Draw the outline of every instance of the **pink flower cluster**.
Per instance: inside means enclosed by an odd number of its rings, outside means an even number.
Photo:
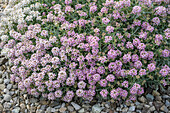
[[[9,48],[8,56],[13,64],[11,78],[12,81],[16,82],[21,90],[25,90],[32,95],[41,95],[51,100],[59,98],[67,102],[69,102],[76,96],[83,99],[92,100],[96,95],[105,98],[135,100],[137,95],[140,95],[144,93],[143,81],[147,78],[147,80],[153,80],[159,78],[165,86],[168,84],[170,69],[166,61],[167,61],[170,55],[170,51],[167,45],[170,34],[170,30],[166,24],[167,20],[168,8],[159,5],[159,3],[149,0],[140,0],[140,2],[134,5],[130,0],[119,1],[107,0],[101,4],[95,0],[93,2],[83,1],[87,4],[81,4],[81,2],[73,2],[73,0],[65,0],[65,5],[59,1],[57,2],[52,2],[51,5],[43,4],[43,9],[49,12],[41,12],[42,19],[33,22],[36,24],[27,23],[17,25],[18,30],[12,30],[9,32],[10,40],[6,43],[1,43],[0,45],[5,48]],[[163,4],[167,4],[167,0],[163,0]],[[156,8],[152,9],[154,4]],[[152,14],[151,8],[154,12]],[[144,5],[148,7],[143,7]]]

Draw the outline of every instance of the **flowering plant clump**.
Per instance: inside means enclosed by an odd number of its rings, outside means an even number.
[[[169,85],[169,76],[170,71],[169,64],[169,43],[170,33],[168,17],[170,12],[168,11],[169,7],[169,0],[122,0],[118,1],[110,0],[56,0],[58,1],[43,0],[39,2],[38,1],[29,1],[28,4],[16,7],[17,10],[11,13],[12,18],[5,18],[3,21],[7,23],[7,19],[9,24],[3,27],[7,30],[3,33],[1,33],[1,41],[0,45],[2,50],[2,54],[6,55],[10,60],[13,65],[11,69],[12,73],[10,77],[12,81],[18,83],[18,87],[24,91],[26,90],[29,94],[37,96],[42,95],[50,100],[61,99],[64,101],[69,102],[75,97],[86,99],[90,101],[95,97],[99,97],[105,99],[122,100],[135,100],[137,95],[140,95],[144,93],[144,86],[152,84],[164,86]]]

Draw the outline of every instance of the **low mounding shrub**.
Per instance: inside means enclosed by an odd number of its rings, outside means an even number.
[[[169,85],[169,75],[170,71],[169,64],[169,48],[168,48],[170,33],[168,17],[170,12],[168,10],[169,0],[122,0],[118,1],[108,0],[59,0],[53,1],[49,0],[35,1],[24,0],[27,1],[27,5],[22,5],[22,4],[15,6],[15,11],[10,12],[12,9],[6,11],[11,17],[2,18],[2,20],[6,26],[1,25],[7,30],[5,32],[1,31],[1,44],[2,53],[8,57],[13,65],[11,69],[12,73],[10,78],[13,82],[17,83],[19,88],[24,91],[26,90],[29,94],[36,96],[42,95],[50,100],[60,99],[69,103],[75,96],[77,98],[91,100],[95,97],[106,99],[118,100],[122,99],[127,101],[136,99],[136,95],[140,95],[144,93],[144,88],[153,85],[164,87],[164,86]]]

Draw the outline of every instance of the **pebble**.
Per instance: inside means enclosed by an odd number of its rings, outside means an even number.
[[[51,112],[51,107],[48,107],[46,110],[46,111]]]
[[[56,112],[56,109],[55,108],[51,108],[51,112]]]
[[[1,77],[0,79],[0,84],[4,83],[3,82],[3,79]]]
[[[11,96],[7,94],[5,95],[4,96],[4,100],[6,101],[10,101],[11,100]]]
[[[142,97],[139,97],[138,100],[143,103],[147,102],[146,101],[146,99],[143,95]]]
[[[38,109],[37,108],[36,113],[44,113],[44,110]]]
[[[165,112],[168,113],[168,109],[164,104],[160,109],[160,110]]]
[[[4,84],[0,84],[0,90],[4,90],[5,89],[5,85]]]
[[[100,113],[102,110],[102,108],[97,104],[92,107],[92,112],[95,113]]]
[[[9,90],[12,88],[12,84],[8,84],[7,86],[7,90],[8,88]]]
[[[149,101],[153,101],[154,100],[154,96],[150,94],[147,94],[146,97]]]
[[[19,113],[19,110],[21,109],[14,109],[13,108],[12,113]]]
[[[9,94],[9,91],[6,87],[3,91],[4,93]]]
[[[72,106],[76,109],[74,110],[79,110],[81,107],[77,104],[73,102],[71,102]]]
[[[3,107],[1,103],[0,106],[0,111],[3,111]]]
[[[37,99],[35,98],[31,98],[30,101],[30,103],[36,103],[37,101]]]
[[[12,104],[8,102],[5,102],[4,105],[5,110],[6,109],[10,109],[10,108]]]
[[[5,79],[4,82],[4,84],[9,84],[10,80],[11,79]]]
[[[164,104],[161,102],[157,101],[152,103],[154,104],[154,105],[157,110],[161,109],[159,108]]]
[[[152,112],[156,110],[154,105],[153,107],[152,105],[152,108],[151,106],[149,110]]]
[[[24,110],[25,108],[25,104],[21,103],[23,104],[20,104],[21,110]]]
[[[167,100],[166,99],[165,104],[168,108],[170,106],[170,102]]]
[[[58,110],[61,112],[65,112],[67,108],[66,107],[62,107]]]
[[[72,106],[68,106],[67,108],[70,112],[74,111],[74,108]]]
[[[158,101],[162,101],[162,100],[161,96],[156,96],[155,100],[156,99]]]
[[[110,108],[109,104],[105,104],[106,109],[107,108]]]
[[[135,106],[131,106],[129,109],[129,111],[132,111],[130,112],[135,111],[136,106],[135,108]]]
[[[42,105],[40,109],[45,110],[46,106],[47,105]]]
[[[160,93],[154,90],[152,93],[153,96],[159,96],[160,94]]]
[[[84,113],[85,109],[84,111],[84,108],[81,109],[77,112],[81,113]]]
[[[170,97],[167,95],[163,95],[162,98],[167,99],[169,99]]]
[[[122,112],[127,112],[128,110],[127,106],[126,108],[124,108],[123,107]]]
[[[142,113],[142,111],[140,110],[136,110],[137,113]]]

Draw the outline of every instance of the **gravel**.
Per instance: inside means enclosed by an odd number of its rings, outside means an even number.
[[[10,101],[11,100],[11,96],[7,94],[5,95],[4,96],[4,100],[6,101]]]
[[[79,110],[81,107],[77,104],[73,102],[71,102],[72,106],[76,109],[74,110]]]

